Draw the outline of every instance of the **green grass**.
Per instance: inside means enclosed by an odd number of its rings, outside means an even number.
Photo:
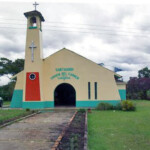
[[[89,150],[149,150],[150,148],[150,101],[135,101],[137,108],[138,109],[134,112],[114,111],[96,111],[96,110],[91,113],[88,114],[88,144]]]
[[[27,112],[24,110],[2,110],[1,108],[0,113],[0,124],[1,124],[10,120],[14,120],[12,119],[20,117],[27,115],[31,113],[32,112]]]
[[[4,100],[3,105],[10,105],[11,101],[5,101]]]

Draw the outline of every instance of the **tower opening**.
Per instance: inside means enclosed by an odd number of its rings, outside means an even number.
[[[54,100],[55,106],[75,106],[76,100],[76,92],[73,86],[67,83],[63,83],[59,85],[58,85],[55,90],[54,93]]]
[[[31,17],[30,20],[30,26],[33,27],[37,27],[36,17]]]

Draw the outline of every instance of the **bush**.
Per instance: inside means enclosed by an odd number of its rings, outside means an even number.
[[[121,103],[118,103],[115,107],[114,105],[114,109],[117,110],[122,110],[122,106]]]
[[[83,113],[87,112],[86,111],[85,109],[79,109],[78,112]]]
[[[26,111],[29,112],[31,110],[28,108],[26,108]]]
[[[136,109],[136,108],[132,101],[126,100],[124,101],[122,101],[121,104],[122,110],[127,111],[135,111]]]
[[[147,90],[146,93],[148,101],[149,99],[150,101],[150,90]]]
[[[99,103],[97,107],[95,108],[98,110],[112,110],[113,109],[113,105],[112,105],[108,103]]]
[[[126,100],[124,102],[123,100],[120,104],[119,102],[116,106],[114,106],[108,103],[99,103],[97,107],[95,108],[98,110],[116,110],[131,111],[135,111],[136,110],[136,106],[135,105],[132,101]]]

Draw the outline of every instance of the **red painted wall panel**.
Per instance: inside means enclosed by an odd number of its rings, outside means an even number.
[[[40,93],[40,88],[39,77],[39,73],[37,72],[29,72],[27,73],[26,74],[26,88],[25,101],[40,101],[41,100]],[[35,76],[36,76],[34,80],[31,80],[30,78],[30,74],[35,74]]]

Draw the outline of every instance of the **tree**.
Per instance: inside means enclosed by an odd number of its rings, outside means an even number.
[[[10,82],[6,85],[0,86],[0,97],[4,98],[3,99],[3,100],[8,101],[10,101],[12,98],[14,88],[15,84],[15,83],[16,82],[12,81]]]
[[[146,67],[138,71],[138,77],[141,78],[150,78],[150,69],[147,68],[149,67]]]
[[[18,73],[23,70],[24,66],[24,59],[17,59],[14,61],[10,60],[6,58],[0,58],[0,76],[7,75],[7,76],[10,75],[14,75]],[[5,100],[11,100],[15,84],[15,81],[14,80],[10,82],[6,85],[0,86],[0,97],[1,97]]]
[[[8,74],[13,75],[14,75],[23,70],[24,64],[24,59],[17,59],[14,61],[10,60],[6,58],[0,58],[0,76],[6,75],[10,75]]]
[[[150,99],[149,93],[150,87],[150,78],[141,78],[133,77],[135,78],[130,78],[130,79],[127,84],[127,97],[130,99]]]
[[[138,77],[131,77],[127,84],[127,97],[130,99],[145,99],[150,100],[150,69],[149,71],[148,67],[146,67],[138,71]]]

